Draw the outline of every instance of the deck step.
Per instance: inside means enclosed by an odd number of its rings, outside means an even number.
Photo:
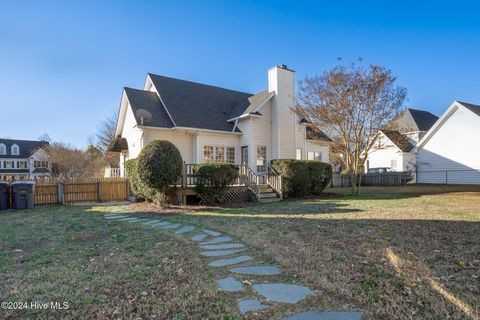
[[[277,202],[281,201],[281,199],[277,197],[278,198],[260,198],[258,201],[261,203],[270,203]]]
[[[259,198],[263,199],[266,198],[277,198],[278,196],[278,194],[277,193],[272,191],[273,192],[261,193],[259,194]]]

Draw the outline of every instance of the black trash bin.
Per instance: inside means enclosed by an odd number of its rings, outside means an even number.
[[[12,198],[13,208],[17,210],[30,209],[34,207],[34,182],[24,182],[18,181],[20,182],[15,182],[11,184],[12,190]]]
[[[0,210],[4,210],[8,209],[8,199],[9,201],[8,190],[9,184],[4,182],[0,182]]]

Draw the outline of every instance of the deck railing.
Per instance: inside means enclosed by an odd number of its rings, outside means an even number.
[[[267,168],[267,182],[280,196],[281,199],[282,197],[282,176],[273,168],[269,165]]]

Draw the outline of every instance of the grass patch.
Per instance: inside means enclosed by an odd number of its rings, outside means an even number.
[[[363,310],[368,318],[374,319],[411,318],[434,319],[466,319],[480,316],[480,187],[411,185],[404,187],[364,187],[360,196],[351,196],[348,189],[331,189],[326,191],[341,194],[337,198],[288,201],[270,204],[260,204],[239,208],[215,208],[203,211],[198,208],[171,216],[172,220],[205,226],[237,237],[262,254],[265,260],[277,263],[291,277],[320,293],[307,299],[299,307],[283,308],[282,313],[309,309],[322,310],[329,309]],[[274,319],[279,314],[266,312],[263,316]],[[136,204],[128,209],[136,212]],[[143,203],[142,210],[147,210]]]
[[[4,213],[0,214],[0,301],[34,301],[43,303],[53,301],[69,302],[69,310],[0,310],[1,318],[10,319],[31,318],[50,319],[54,318],[69,319],[155,318],[162,319],[238,319],[237,312],[231,300],[217,293],[213,275],[200,258],[190,243],[169,233],[139,225],[107,221],[88,207],[56,207]],[[95,210],[109,210],[96,207]]]

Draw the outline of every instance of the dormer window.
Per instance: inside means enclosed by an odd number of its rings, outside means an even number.
[[[0,155],[5,155],[6,153],[6,145],[2,143],[0,145]]]
[[[15,144],[11,146],[11,154],[14,155],[19,155],[19,146],[16,144]]]

